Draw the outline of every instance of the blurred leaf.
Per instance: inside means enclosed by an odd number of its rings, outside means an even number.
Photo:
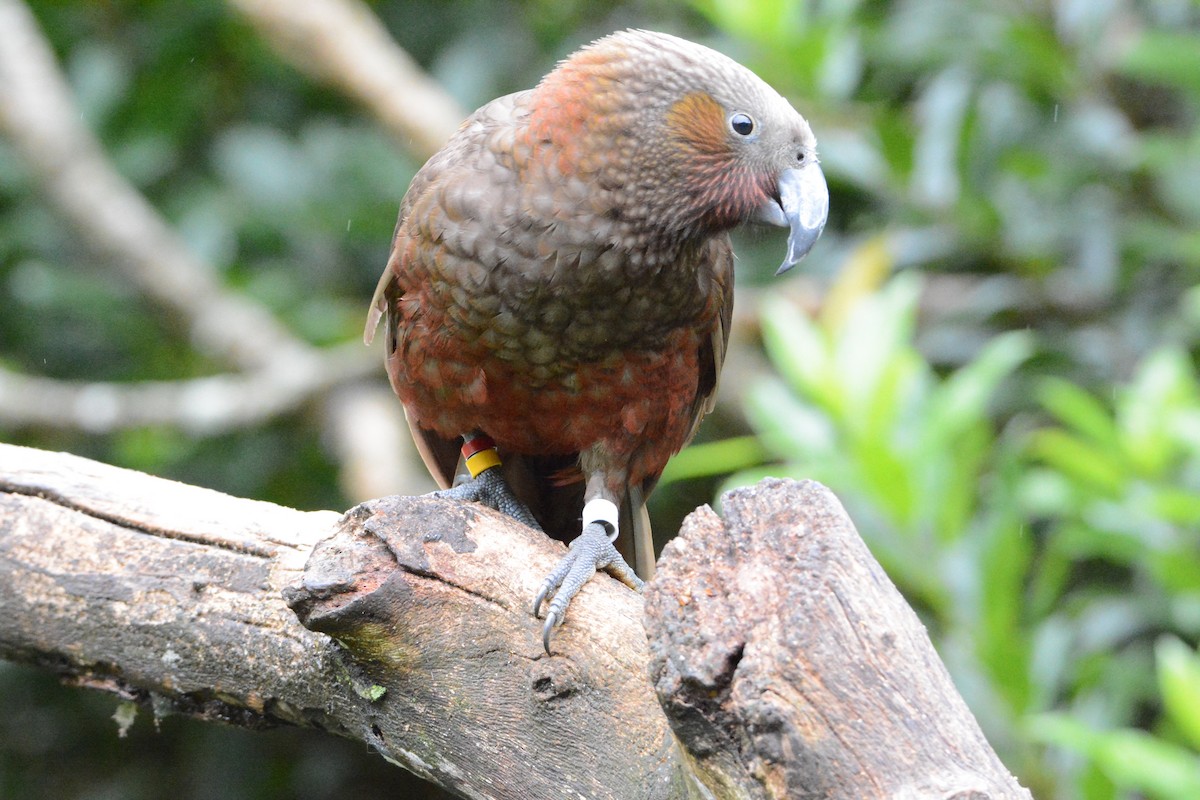
[[[1198,406],[1198,384],[1188,356],[1176,348],[1165,348],[1152,353],[1140,367],[1131,384],[1118,396],[1117,415],[1127,456],[1142,474],[1151,476],[1160,474],[1176,454],[1174,439],[1170,426],[1175,413],[1181,406]]]
[[[74,51],[66,68],[73,92],[81,113],[91,128],[102,129],[129,90],[132,80],[129,54],[119,52],[109,43],[96,40],[87,42]]]
[[[122,701],[117,707],[112,716],[117,725],[118,738],[125,738],[136,719],[140,707],[134,701]]]
[[[1157,641],[1155,649],[1159,687],[1165,711],[1173,723],[1187,738],[1195,750],[1200,751],[1200,654],[1188,647],[1176,637],[1164,636]]]
[[[1136,730],[1095,731],[1083,723],[1063,715],[1045,714],[1031,719],[1027,729],[1032,737],[1040,741],[1065,747],[1088,756],[1104,774],[1119,787],[1144,792],[1159,800],[1190,800],[1200,796],[1200,758],[1177,746]]]
[[[754,41],[780,41],[800,33],[802,21],[806,18],[805,8],[807,4],[802,0],[693,0],[693,5],[712,19],[718,28]]]
[[[1107,451],[1116,450],[1120,444],[1118,432],[1111,413],[1091,395],[1077,386],[1058,377],[1048,377],[1038,385],[1037,396],[1039,402],[1059,420],[1087,437]]]
[[[746,398],[746,409],[758,433],[757,437],[765,449],[779,458],[820,462],[825,455],[832,452],[837,442],[837,435],[829,418],[815,408],[803,402],[780,380],[768,376],[751,386]]]
[[[911,192],[917,202],[936,208],[948,207],[959,199],[960,177],[957,166],[963,133],[963,126],[972,92],[972,76],[967,70],[955,65],[932,77],[923,88],[923,93],[916,103],[916,112],[919,128],[915,142]]]
[[[853,455],[860,471],[863,487],[887,515],[890,522],[901,530],[910,531],[913,526],[917,505],[912,475],[906,462],[890,448],[882,437],[860,439],[853,450]]]
[[[822,308],[820,319],[821,327],[835,332],[841,328],[858,302],[878,290],[893,268],[895,260],[889,249],[888,238],[882,234],[871,237],[852,251],[843,262],[836,279],[830,288]]]
[[[987,664],[995,682],[1013,709],[1019,712],[1027,711],[1032,701],[1031,646],[1026,621],[1025,579],[1034,550],[1032,537],[1011,510],[996,510],[997,519],[982,532],[981,551],[978,556],[981,605],[977,639],[981,662]]]
[[[920,283],[915,275],[896,275],[880,292],[863,299],[852,308],[844,326],[832,334],[833,348],[828,357],[836,377],[839,398],[846,406],[833,408],[851,428],[866,428],[877,432],[899,408],[910,382],[919,370],[915,357],[907,351],[914,326]]]
[[[793,388],[802,393],[813,395],[826,406],[833,408],[841,407],[841,400],[833,386],[824,334],[792,303],[780,297],[769,297],[763,303],[761,313],[764,345],[775,366]]]
[[[1128,75],[1143,80],[1171,85],[1200,94],[1200,35],[1175,31],[1142,31],[1140,36],[1125,50],[1118,66]]]
[[[671,460],[661,475],[660,484],[665,485],[675,481],[725,474],[760,464],[769,457],[769,453],[763,446],[759,437],[745,436],[688,446]]]
[[[1200,490],[1171,487],[1162,487],[1152,490],[1150,514],[1169,522],[1185,525],[1200,530]]]
[[[295,208],[308,202],[317,185],[313,167],[303,155],[280,131],[260,126],[247,126],[228,130],[218,142],[214,151],[214,159],[225,181],[243,192],[248,202],[261,209]]]
[[[1010,376],[1017,367],[1033,354],[1034,338],[1030,333],[1023,331],[1012,331],[993,338],[973,361],[956,371],[931,392],[925,418],[928,422],[927,441],[940,448],[948,445],[957,437],[964,435],[970,427],[987,421],[988,405],[1001,382]]]
[[[1114,458],[1079,438],[1059,429],[1047,428],[1035,432],[1030,439],[1029,451],[1032,456],[1043,461],[1075,479],[1109,495],[1116,496],[1122,490],[1124,475],[1121,466]]]

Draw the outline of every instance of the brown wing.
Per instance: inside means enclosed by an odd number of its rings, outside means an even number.
[[[524,104],[531,92],[527,90],[497,98],[477,110],[466,119],[444,147],[428,160],[414,176],[402,200],[393,236],[391,253],[372,298],[364,333],[364,340],[368,345],[372,342],[379,323],[387,312],[385,293],[397,274],[405,268],[398,258],[405,222],[414,204],[435,182],[453,167],[464,162],[464,154],[479,150],[479,140],[485,137],[498,126],[511,124],[526,113]]]
[[[717,309],[716,318],[708,348],[701,351],[702,372],[697,399],[692,430],[688,438],[689,443],[702,420],[715,406],[720,374],[722,369],[732,321],[734,286],[734,264],[732,247],[727,237],[718,237],[709,244],[710,253],[716,267],[714,271]]]
[[[402,295],[395,278],[406,269],[401,256],[405,249],[405,223],[415,202],[443,175],[454,166],[463,162],[463,154],[477,148],[478,140],[499,125],[510,124],[512,120],[524,113],[522,103],[529,93],[519,92],[495,100],[482,107],[464,121],[450,141],[417,172],[403,198],[393,236],[390,256],[377,284],[368,313],[364,333],[364,341],[371,345],[381,320],[387,322],[386,358],[389,360],[389,376],[397,374],[390,364],[401,337],[399,307]],[[452,484],[459,463],[460,451],[458,438],[448,439],[415,423],[406,410],[406,418],[415,443],[426,467],[439,486],[446,488]]]
[[[720,236],[710,242],[707,256],[713,263],[714,313],[711,335],[702,342],[699,356],[700,372],[697,394],[692,411],[693,419],[691,429],[681,448],[691,441],[704,417],[714,409],[732,318],[734,285],[732,248],[728,237]],[[630,532],[635,552],[635,570],[645,580],[650,580],[654,575],[655,549],[645,502],[660,476],[656,474],[645,479],[641,486],[629,487],[622,513],[621,526]]]
[[[448,488],[452,485],[460,458],[460,443],[458,439],[448,439],[430,430],[420,427],[405,408],[406,420],[418,451],[428,471],[441,488]],[[378,306],[373,306],[372,315],[378,307],[386,311],[386,356],[389,378],[394,379],[396,372],[391,363],[397,352],[399,329],[399,303],[401,295],[398,285],[392,278],[394,274],[389,265],[377,290]],[[375,329],[369,328],[368,333],[373,334]]]
[[[701,343],[698,362],[700,369],[697,394],[693,404],[691,429],[679,449],[685,447],[694,437],[704,417],[714,409],[720,376],[727,347],[732,319],[734,292],[734,263],[731,243],[727,236],[719,236],[709,242],[707,256],[713,264],[713,306],[711,335]],[[656,474],[646,479],[641,487],[643,496],[648,497],[660,476]]]

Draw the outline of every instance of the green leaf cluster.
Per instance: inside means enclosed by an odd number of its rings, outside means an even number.
[[[859,294],[843,314],[811,318],[787,298],[771,297],[762,310],[763,344],[778,374],[761,378],[746,392],[745,408],[757,439],[701,445],[716,472],[725,447],[742,456],[723,487],[748,484],[768,475],[816,479],[835,489],[876,557],[923,617],[957,684],[1010,765],[1048,796],[1118,798],[1133,790],[1170,798],[1195,797],[1200,662],[1185,644],[1200,632],[1200,376],[1178,347],[1164,346],[1149,355],[1134,375],[1104,399],[1058,376],[1035,374],[1040,342],[1027,330],[996,334],[967,364],[939,372],[914,346],[922,281],[909,272]],[[667,480],[702,474],[696,466],[683,475],[668,473]],[[997,411],[1019,406],[1001,425]]]

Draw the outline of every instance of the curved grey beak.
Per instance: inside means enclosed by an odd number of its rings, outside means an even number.
[[[818,239],[826,223],[829,203],[827,184],[819,166],[815,161],[800,168],[790,168],[781,173],[778,180],[779,201],[771,200],[761,207],[759,219],[770,224],[790,229],[786,256],[775,275],[779,275],[790,269],[806,255]]]

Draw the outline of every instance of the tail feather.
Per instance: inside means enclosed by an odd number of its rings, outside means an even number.
[[[621,524],[624,532],[633,545],[634,555],[634,569],[643,580],[648,581],[654,577],[656,563],[652,530],[642,487],[630,486],[622,509]]]

